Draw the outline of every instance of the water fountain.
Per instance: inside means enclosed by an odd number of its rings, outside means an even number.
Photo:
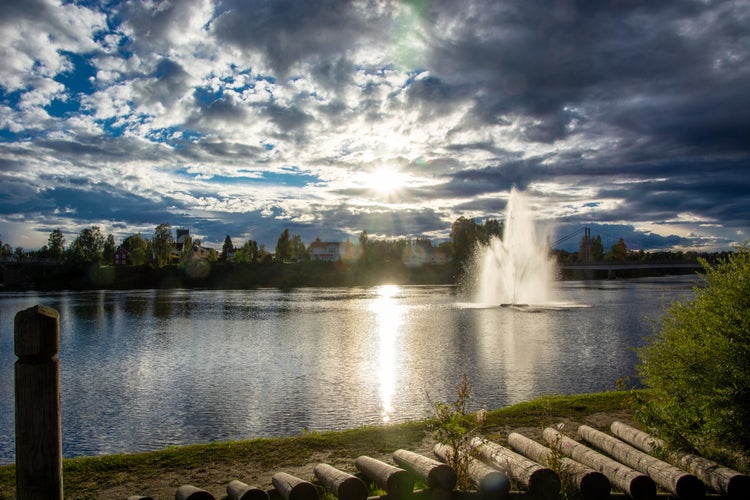
[[[541,306],[553,303],[552,282],[555,276],[555,263],[549,252],[544,235],[539,234],[535,217],[524,194],[512,188],[507,205],[503,239],[493,237],[487,246],[478,247],[475,257],[475,278],[477,287],[475,301],[484,304],[522,306]]]

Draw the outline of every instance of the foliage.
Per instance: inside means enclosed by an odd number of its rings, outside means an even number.
[[[48,241],[48,248],[47,246],[49,257],[55,259],[60,259],[63,257],[64,253],[65,237],[60,229],[54,229],[50,234]]]
[[[467,404],[471,396],[471,389],[468,378],[464,373],[461,383],[457,386],[457,399],[451,403],[438,402],[433,405],[436,417],[436,422],[434,430],[436,440],[440,443],[447,445],[451,451],[446,461],[456,472],[458,477],[457,485],[459,489],[468,490],[471,486],[468,470],[469,462],[473,455],[474,450],[471,441],[477,434],[484,420],[485,412],[467,413]]]
[[[235,263],[253,263],[258,259],[259,253],[257,242],[253,240],[248,240],[240,248],[235,251],[234,260]]]
[[[647,345],[639,350],[639,372],[646,384],[654,390],[639,412],[639,417],[672,447],[692,449],[710,457],[723,448],[750,450],[750,248],[747,243],[713,267],[704,263],[703,286],[695,288],[694,300],[674,303],[662,318],[657,332]]]
[[[291,252],[291,243],[290,234],[288,229],[284,229],[284,231],[279,236],[275,250],[275,259],[281,262],[285,262],[290,260],[292,255]]]
[[[230,236],[228,234],[225,238],[222,248],[221,257],[221,261],[226,261],[230,254],[234,253],[234,247]]]
[[[171,225],[167,223],[163,223],[156,226],[154,234],[151,241],[151,245],[157,266],[160,267],[168,263],[172,252],[176,247],[174,237],[172,236]]]
[[[85,263],[100,263],[103,258],[103,251],[105,243],[105,239],[97,225],[92,227],[83,229],[81,232],[70,245],[69,252],[74,262]]]
[[[149,260],[149,242],[147,241],[139,233],[128,237],[123,241],[122,246],[129,252],[130,264],[138,266],[147,264]]]

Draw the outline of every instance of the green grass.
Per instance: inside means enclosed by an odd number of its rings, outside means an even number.
[[[192,479],[195,485],[226,483],[237,478],[238,471],[255,470],[270,471],[265,479],[269,482],[272,474],[287,467],[300,466],[316,460],[316,456],[325,453],[328,461],[354,460],[359,455],[389,454],[400,448],[412,448],[418,446],[430,431],[433,421],[426,420],[402,424],[358,428],[344,431],[311,433],[293,437],[204,444],[175,447],[149,453],[123,454],[65,459],[63,465],[65,498],[98,498],[97,492],[119,485],[138,485],[131,494],[148,491],[150,482],[172,475],[187,485]],[[627,408],[630,392],[606,392],[602,393],[568,396],[547,396],[501,409],[488,412],[482,431],[486,435],[500,434],[507,428],[533,427],[542,428],[562,418],[578,420],[595,413],[617,411]],[[0,466],[0,500],[15,498],[15,465]]]

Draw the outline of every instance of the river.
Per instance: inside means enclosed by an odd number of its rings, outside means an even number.
[[[290,435],[430,417],[434,402],[452,401],[463,373],[467,375],[473,390],[472,409],[501,407],[541,395],[581,393],[615,389],[617,379],[634,376],[637,358],[633,348],[642,345],[667,304],[693,295],[694,277],[680,277],[631,280],[557,282],[554,286],[559,303],[549,308],[499,307],[473,303],[449,286],[386,286],[367,288],[310,288],[287,291],[267,289],[241,291],[177,290],[0,293],[0,464],[14,461],[13,320],[16,312],[40,303],[59,310],[61,318],[61,351],[63,452],[66,457],[152,450],[172,445]]]

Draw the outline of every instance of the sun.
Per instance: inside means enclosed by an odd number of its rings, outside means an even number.
[[[381,166],[367,175],[366,182],[368,189],[380,195],[389,196],[395,195],[397,192],[406,187],[408,180],[407,174],[391,166]]]

